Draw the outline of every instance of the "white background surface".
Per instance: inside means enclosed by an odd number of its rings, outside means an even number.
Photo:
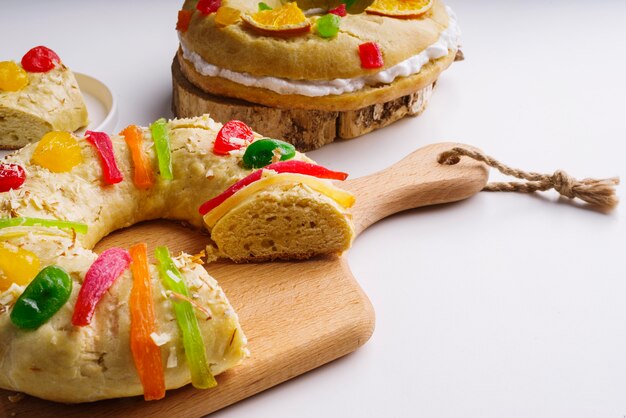
[[[549,192],[538,196],[483,193],[462,203],[408,212],[380,222],[361,235],[348,255],[355,276],[371,299],[378,315],[373,339],[354,354],[215,414],[219,417],[504,417],[626,417],[626,202],[610,216],[579,208]],[[310,155],[322,164],[360,176],[386,167],[422,145],[449,139],[472,144],[516,167],[545,172],[563,168],[576,177],[626,175],[625,81],[626,1],[449,1],[461,23],[466,61],[454,64],[441,78],[429,108],[422,115],[361,138],[332,145]],[[118,129],[130,123],[145,124],[170,113],[171,84],[169,66],[177,46],[174,24],[181,1],[5,1],[0,10],[1,59],[19,59],[28,48],[42,43],[57,51],[67,66],[104,80],[118,96],[120,113]]]

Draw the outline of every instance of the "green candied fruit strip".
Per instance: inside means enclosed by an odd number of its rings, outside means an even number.
[[[167,121],[162,117],[150,125],[150,128],[155,147],[159,168],[160,176],[166,180],[172,180],[173,176],[172,161],[169,134],[169,130],[167,125]]]
[[[339,31],[340,26],[341,22],[341,17],[337,15],[333,14],[326,14],[317,20],[316,25],[316,29],[319,35],[324,38],[331,38],[336,36]]]
[[[175,315],[183,337],[183,343],[188,364],[190,369],[193,386],[200,389],[204,389],[215,387],[217,383],[210,370],[206,355],[205,346],[200,331],[198,321],[191,303],[185,300],[174,299],[173,302]],[[162,246],[155,249],[155,256],[158,261],[158,269],[161,280],[167,290],[178,293],[183,296],[190,297],[181,273],[175,265],[171,257],[167,247]]]
[[[272,7],[271,7],[264,2],[259,2],[258,5],[258,11],[273,10]]]
[[[67,272],[60,267],[52,265],[42,269],[26,288],[17,300],[11,312],[10,317],[12,323],[19,328],[27,330],[35,330],[50,320],[63,306],[68,301],[72,291],[72,281]]]
[[[76,231],[76,233],[85,234],[88,232],[88,225],[82,223],[50,219],[46,219],[22,217],[18,217],[16,218],[4,218],[0,219],[0,229],[2,228],[20,226],[32,226],[55,227],[62,229],[72,229]]]
[[[243,157],[244,166],[248,168],[262,168],[272,163],[276,152],[280,154],[280,161],[284,161],[289,160],[295,157],[296,153],[295,147],[293,145],[286,142],[275,139],[268,138],[264,138],[253,142],[247,147]]]

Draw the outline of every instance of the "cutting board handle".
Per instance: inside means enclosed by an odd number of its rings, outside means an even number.
[[[392,166],[379,172],[342,183],[341,187],[355,193],[356,203],[352,210],[357,235],[374,223],[390,215],[406,210],[424,206],[458,201],[472,196],[478,192],[486,185],[488,178],[488,169],[486,165],[467,158],[454,165],[443,165],[438,162],[439,154],[456,146],[472,149],[469,145],[455,143],[439,143],[422,147]]]

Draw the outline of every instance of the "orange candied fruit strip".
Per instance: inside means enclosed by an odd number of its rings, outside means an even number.
[[[156,331],[156,327],[151,280],[147,258],[147,246],[144,242],[131,247],[129,251],[132,260],[131,269],[133,276],[133,286],[131,292],[129,304],[131,319],[130,340],[131,350],[140,379],[144,389],[144,397],[145,401],[162,399],[165,395],[165,381],[160,349],[152,339],[151,334]]]
[[[150,163],[146,155],[141,146],[143,141],[143,132],[137,125],[130,125],[119,133],[123,136],[130,150],[134,166],[134,183],[138,188],[147,189],[151,188],[154,183],[154,174]]]
[[[179,10],[178,13],[178,17],[176,26],[176,30],[178,30],[182,32],[186,32],[188,30],[193,11],[189,10]]]

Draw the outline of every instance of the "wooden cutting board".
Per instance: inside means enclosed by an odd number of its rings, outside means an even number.
[[[5,417],[130,417],[200,417],[227,406],[352,352],[365,343],[373,333],[375,320],[373,308],[351,273],[345,257],[326,257],[306,261],[253,264],[216,263],[207,266],[207,270],[218,280],[237,311],[249,340],[251,355],[243,364],[217,377],[219,387],[202,392],[190,386],[168,392],[164,401],[144,402],[142,397],[103,401],[88,404],[66,405],[41,400],[27,396],[16,402],[9,401],[10,392],[0,390],[0,416]],[[436,163],[439,153],[459,144],[446,143],[425,146],[393,166],[376,174],[344,182],[341,186],[355,193],[357,201],[353,211],[357,234],[378,220],[401,211],[422,206],[456,201],[470,197],[482,189],[487,182],[488,170],[483,164],[466,159],[453,166],[446,166]],[[97,252],[112,246],[126,247],[143,240],[152,248],[165,243],[175,252],[184,251],[195,254],[203,249],[207,240],[207,235],[171,222],[157,221],[141,224],[112,234],[96,246]]]

